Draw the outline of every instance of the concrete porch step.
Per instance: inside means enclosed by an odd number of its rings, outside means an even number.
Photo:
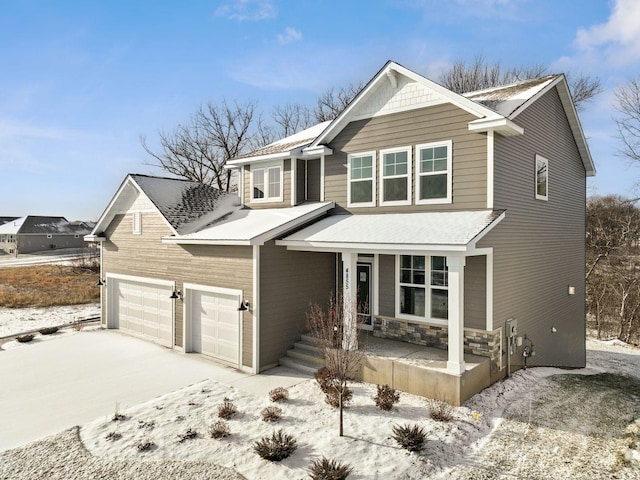
[[[282,366],[287,367],[300,372],[308,375],[313,376],[318,369],[318,366],[296,358],[287,356],[280,358],[279,363]]]
[[[294,343],[293,348],[288,350],[285,357],[282,357],[279,361],[280,365],[295,369],[301,372],[312,375],[319,369],[324,366],[324,361],[322,352],[317,346],[317,339],[308,335],[302,335],[300,340]]]
[[[303,339],[303,340],[299,341],[294,344],[294,350],[299,350],[299,351],[307,353],[311,355],[320,356],[322,355],[321,350],[314,344],[312,344]]]

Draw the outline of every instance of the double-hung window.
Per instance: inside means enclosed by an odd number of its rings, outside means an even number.
[[[415,204],[451,203],[452,199],[452,141],[439,142],[417,145],[416,148],[416,184],[415,188],[416,192]]]
[[[283,202],[283,166],[281,161],[276,164],[272,164],[261,166],[251,166],[251,202]]]
[[[446,258],[441,256],[427,256],[399,255],[398,316],[402,317],[436,321],[448,319],[448,270],[446,264]]]
[[[381,198],[380,205],[407,205],[411,204],[411,147],[404,147],[403,148],[389,149],[380,151],[381,164],[380,183],[380,192]]]
[[[541,200],[548,200],[548,160],[543,157],[536,155],[535,162],[536,170],[535,181],[536,179],[535,188],[535,198]]]
[[[375,194],[375,161],[376,157],[375,152],[365,152],[367,153],[352,154],[348,155],[348,207],[362,207],[375,206],[376,195]]]

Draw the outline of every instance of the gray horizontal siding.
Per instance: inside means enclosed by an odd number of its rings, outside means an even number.
[[[158,213],[142,213],[142,235],[132,235],[132,215],[117,215],[107,229],[105,233],[107,241],[103,242],[103,274],[113,273],[172,281],[176,281],[176,288],[182,291],[184,282],[243,290],[244,298],[252,302],[253,292],[253,256],[252,247],[240,246],[184,246],[161,244],[161,238],[172,233]],[[253,329],[253,316],[248,310],[243,316],[243,365],[252,367]],[[176,301],[175,342],[177,346],[184,346],[183,331],[183,313],[182,302]]]
[[[283,193],[283,202],[253,203],[251,201],[251,179],[250,166],[244,166],[244,202],[246,207],[255,209],[264,208],[270,208],[287,207],[291,206],[291,184],[292,180],[291,175],[291,159],[285,159],[284,162],[283,186],[284,190]],[[259,163],[256,168],[260,167]]]
[[[466,258],[464,273],[464,324],[466,328],[486,329],[486,256],[471,256]]]
[[[347,154],[396,147],[414,147],[419,144],[438,141],[453,140],[453,203],[449,204],[391,207],[353,208],[352,213],[371,213],[460,209],[479,209],[486,208],[486,174],[487,143],[485,134],[469,132],[467,123],[476,118],[451,104],[446,104],[350,122],[330,143],[334,155],[327,156],[325,162],[325,200],[335,200],[339,210],[347,210]],[[415,161],[412,182],[415,185]],[[379,196],[379,184],[376,188]]]
[[[585,286],[584,282],[585,242],[585,171],[555,88],[517,117],[516,122],[526,130],[523,136],[505,138],[496,135],[495,150],[495,209],[506,209],[506,218],[481,241],[479,246],[494,247],[494,327],[500,327],[509,317],[518,320],[519,334],[526,334],[534,342],[537,353],[531,360],[534,364],[579,367],[585,364]],[[543,155],[549,162],[549,200],[535,200],[535,154]],[[568,285],[576,286],[576,295],[568,296]],[[515,361],[521,361],[521,356],[515,356]],[[556,333],[551,332],[552,327],[557,329]]]

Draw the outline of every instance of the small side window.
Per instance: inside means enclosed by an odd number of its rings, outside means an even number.
[[[133,217],[133,234],[137,234],[137,235],[141,234],[141,223],[142,219],[141,216],[141,212],[134,212]]]
[[[548,201],[548,160],[536,154],[535,163],[535,198],[541,200]]]

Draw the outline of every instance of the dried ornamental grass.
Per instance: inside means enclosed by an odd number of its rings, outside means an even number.
[[[347,478],[352,471],[352,467],[348,464],[344,464],[334,459],[328,459],[323,457],[314,461],[310,469],[310,478],[313,480],[343,480]]]
[[[428,401],[428,406],[430,413],[430,417],[434,420],[444,422],[452,421],[454,410],[453,406],[443,401],[439,400],[432,400],[434,399]]]
[[[271,461],[280,461],[290,456],[297,448],[297,441],[293,436],[286,433],[282,430],[278,430],[270,436],[266,436],[255,442],[253,446],[254,451],[264,459]]]
[[[278,387],[276,388],[271,390],[269,393],[270,400],[273,402],[280,402],[288,400],[289,396],[289,393],[287,389],[283,387]]]
[[[392,429],[393,431],[392,438],[403,448],[409,451],[414,452],[420,451],[424,444],[426,438],[426,434],[421,426],[405,424],[401,426],[395,424]]]
[[[210,437],[216,439],[228,437],[231,433],[230,434],[230,429],[228,423],[224,421],[217,421],[209,426],[209,431]]]
[[[229,419],[237,413],[237,408],[233,402],[226,400],[218,406],[218,417],[224,419]]]
[[[278,407],[272,406],[264,408],[261,412],[261,417],[264,422],[276,422],[281,418],[282,414],[282,409]]]

